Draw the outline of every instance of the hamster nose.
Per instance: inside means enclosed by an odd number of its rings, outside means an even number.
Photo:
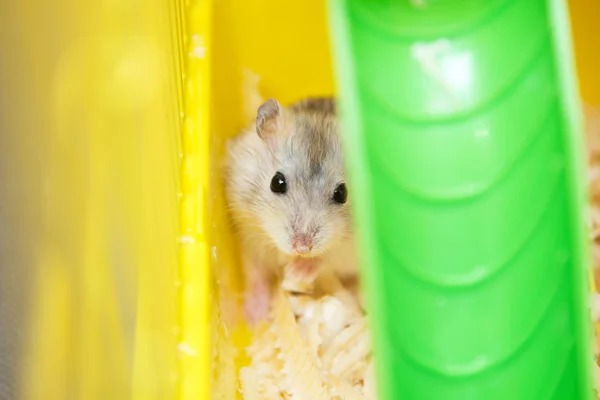
[[[311,251],[313,246],[313,239],[310,235],[306,234],[295,234],[292,238],[292,247],[295,252],[299,254],[303,254],[307,253]]]

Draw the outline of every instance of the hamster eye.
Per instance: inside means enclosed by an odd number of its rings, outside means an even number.
[[[343,204],[347,201],[347,189],[345,184],[343,183],[342,183],[338,185],[334,191],[333,195],[333,199],[336,203]]]
[[[287,184],[285,176],[280,172],[276,172],[271,181],[270,188],[273,193],[281,194],[285,194],[287,190]]]

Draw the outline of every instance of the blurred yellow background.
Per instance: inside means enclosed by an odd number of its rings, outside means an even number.
[[[569,4],[571,12],[572,27],[575,55],[580,84],[580,90],[582,97],[587,103],[600,107],[600,3],[596,0],[569,0]]]

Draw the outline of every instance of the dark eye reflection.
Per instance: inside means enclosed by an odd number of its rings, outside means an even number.
[[[278,171],[273,177],[271,181],[270,188],[273,193],[280,194],[285,194],[287,191],[287,184],[285,176],[280,172]]]
[[[345,183],[341,183],[335,188],[332,199],[337,203],[340,204],[344,204],[347,200],[347,194],[348,196],[347,189]]]

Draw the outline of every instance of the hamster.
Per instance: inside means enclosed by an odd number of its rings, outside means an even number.
[[[277,100],[269,99],[258,108],[255,123],[236,137],[228,141],[224,173],[224,187],[232,221],[241,244],[243,270],[246,278],[245,311],[247,322],[254,324],[269,316],[273,278],[281,276],[284,266],[290,266],[298,272],[314,277],[324,268],[330,268],[342,278],[356,279],[356,266],[352,225],[349,206],[351,196],[346,185],[346,175],[334,98],[309,98],[284,108]]]

